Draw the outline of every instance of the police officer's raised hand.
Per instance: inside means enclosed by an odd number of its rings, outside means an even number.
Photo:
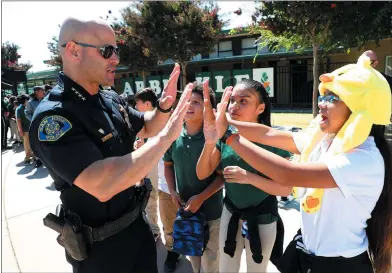
[[[166,125],[163,129],[159,135],[164,136],[169,138],[171,142],[175,141],[179,136],[181,132],[184,119],[184,117],[189,107],[189,100],[191,96],[193,87],[193,83],[189,83],[185,88],[185,89],[178,103],[176,108],[173,112],[168,121]]]
[[[166,86],[164,87],[161,98],[159,101],[159,106],[163,109],[169,109],[173,104],[176,98],[177,90],[177,84],[180,73],[180,68],[179,64],[176,63],[174,68],[169,78],[169,80]]]

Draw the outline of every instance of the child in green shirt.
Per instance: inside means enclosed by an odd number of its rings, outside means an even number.
[[[264,175],[253,168],[243,160],[227,145],[220,140],[216,143],[209,137],[207,125],[204,130],[206,142],[197,166],[197,174],[200,180],[217,169],[223,171],[226,192],[225,205],[222,211],[219,242],[220,248],[220,259],[219,272],[239,272],[242,252],[245,248],[247,259],[247,272],[266,272],[267,267],[275,241],[277,228],[277,204],[275,195],[286,196],[291,193],[291,188],[285,186],[273,187],[267,192],[248,183],[239,183],[238,181],[256,180]],[[228,108],[231,119],[248,122],[261,123],[271,127],[271,107],[266,90],[260,82],[244,79],[234,87]],[[257,144],[263,148],[285,158],[289,158],[291,153],[275,148]],[[239,213],[239,219],[235,218],[237,213]],[[247,236],[242,236],[243,231]]]

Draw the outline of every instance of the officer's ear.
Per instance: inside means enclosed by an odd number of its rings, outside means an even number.
[[[81,47],[76,44],[77,43],[72,42],[68,42],[65,49],[66,53],[71,59],[76,60],[80,60],[81,52]]]

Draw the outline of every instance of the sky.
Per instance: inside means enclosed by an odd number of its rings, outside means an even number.
[[[47,47],[47,42],[51,41],[53,36],[58,36],[59,30],[59,25],[69,16],[86,19],[97,19],[101,16],[105,16],[110,9],[113,15],[119,18],[121,9],[129,5],[130,1],[117,1],[106,2],[102,1],[88,2],[81,2],[77,1],[67,2],[38,2],[34,1],[20,2],[2,1],[1,22],[2,20],[1,29],[2,43],[9,41],[14,43],[20,46],[19,54],[22,56],[19,60],[20,63],[30,62],[33,66],[29,72],[35,72],[51,68],[42,62],[50,58],[50,53]],[[250,15],[254,8],[254,2],[238,1],[219,1],[220,12],[226,14],[225,18],[230,19],[228,28],[244,26],[250,22]],[[238,16],[232,13],[240,7],[242,10],[242,15]]]

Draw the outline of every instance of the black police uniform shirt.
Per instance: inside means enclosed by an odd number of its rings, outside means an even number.
[[[144,127],[144,118],[142,114],[130,108],[124,100],[116,93],[112,91],[100,91],[95,95],[91,95],[82,87],[60,72],[58,83],[39,105],[34,114],[29,133],[31,146],[35,155],[42,159],[50,174],[54,180],[56,189],[61,191],[61,198],[65,211],[71,210],[79,215],[85,225],[96,227],[118,218],[125,213],[129,211],[135,201],[135,188],[131,187],[119,193],[107,202],[102,202],[73,184],[76,178],[88,167],[95,162],[109,157],[125,155],[133,151],[133,145],[137,133]],[[123,114],[128,114],[128,118]]]

